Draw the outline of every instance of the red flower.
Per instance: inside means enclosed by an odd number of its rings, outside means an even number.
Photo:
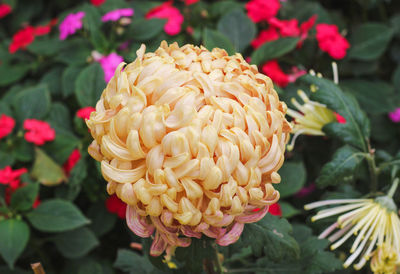
[[[336,25],[323,24],[319,24],[315,27],[317,31],[316,36],[319,46],[321,50],[328,53],[332,58],[337,59],[341,59],[346,56],[347,50],[350,46],[349,42],[340,34]]]
[[[24,136],[26,140],[27,141],[33,143],[37,145],[43,145],[45,142],[54,140],[55,138],[55,133],[54,129],[51,128],[49,124],[43,121],[38,120],[34,119],[26,119],[23,124],[23,128],[27,131]]]
[[[15,120],[11,117],[8,116],[4,114],[3,113],[0,117],[0,139],[10,134],[12,131],[15,125]]]
[[[6,4],[0,4],[0,18],[2,18],[6,16],[10,13],[11,13],[12,9],[11,6],[10,6]]]
[[[262,30],[259,34],[258,37],[254,39],[251,43],[252,47],[256,49],[257,48],[261,46],[263,44],[270,41],[277,40],[279,37],[279,35],[276,29],[271,27],[266,30]]]
[[[184,0],[186,6],[187,5],[191,5],[200,1],[201,0]]]
[[[28,169],[24,168],[13,170],[12,169],[10,166],[6,166],[5,168],[0,170],[0,184],[8,185],[11,189],[15,189],[19,187],[20,182],[20,178],[19,177],[23,174],[27,172],[27,170]]]
[[[49,25],[41,26],[39,26],[35,27],[34,32],[35,35],[38,36],[45,35],[49,33],[50,33],[51,29],[50,23]]]
[[[150,10],[146,15],[146,19],[156,18],[167,19],[167,22],[164,27],[164,31],[168,34],[170,35],[174,35],[178,34],[181,30],[181,26],[184,20],[183,16],[177,8],[172,6],[172,1],[168,1]]]
[[[346,122],[346,119],[342,116],[339,114],[335,112],[334,113],[336,117],[337,122],[343,124],[347,123]]]
[[[246,2],[245,9],[246,7],[248,17],[254,22],[257,23],[264,20],[266,21],[271,18],[276,16],[280,8],[280,1],[278,0],[252,0],[247,3]]]
[[[300,30],[298,26],[298,21],[297,19],[285,20],[280,20],[276,18],[272,18],[268,20],[268,21],[271,26],[274,27],[279,30],[280,33],[282,37],[292,37],[299,36],[300,34]]]
[[[306,21],[301,24],[300,27],[301,41],[304,41],[307,37],[309,31],[314,25],[316,21],[317,17],[317,15],[313,15]]]
[[[90,0],[91,4],[95,6],[99,6],[103,4],[106,0]]]
[[[64,164],[63,167],[64,171],[68,177],[70,174],[70,173],[76,164],[77,164],[81,157],[81,153],[80,153],[79,149],[74,149],[67,160]]]
[[[18,49],[22,48],[24,49],[25,48],[33,42],[35,37],[35,30],[32,26],[28,26],[14,34],[12,41],[9,47],[9,52],[11,53],[15,53]]]
[[[126,204],[123,202],[114,194],[115,195],[110,196],[106,201],[106,206],[107,210],[111,213],[113,213],[119,216],[119,218],[124,219],[126,214]]]
[[[87,107],[82,108],[77,111],[76,116],[83,119],[89,119],[90,117],[91,112],[95,111],[95,108],[89,106]]]
[[[275,59],[264,64],[262,68],[263,73],[270,77],[272,81],[281,87],[285,87],[290,83],[295,82],[297,78],[307,73],[305,70],[300,70],[295,67],[292,68],[292,73],[290,74],[285,74]]]
[[[272,215],[276,216],[280,216],[281,217],[282,215],[281,208],[279,204],[277,203],[270,205],[268,212]]]

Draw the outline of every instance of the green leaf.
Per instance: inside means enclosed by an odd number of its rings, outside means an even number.
[[[45,232],[62,232],[72,230],[90,223],[90,222],[73,203],[66,201],[58,199],[50,199],[41,203],[36,209],[26,215],[28,219],[36,229]]]
[[[105,203],[106,202],[102,201],[91,205],[87,213],[88,218],[90,219],[92,223],[89,226],[91,230],[95,233],[95,235],[99,237],[109,232],[114,226],[117,220],[117,216],[114,214],[109,213],[105,206]]]
[[[218,31],[205,28],[203,32],[203,41],[204,45],[207,49],[211,50],[214,48],[219,48],[224,49],[231,55],[235,53],[235,51],[234,47],[230,41],[226,36],[219,32]]]
[[[64,98],[74,93],[75,89],[75,82],[78,76],[82,70],[82,67],[72,65],[65,69],[62,75],[61,83],[62,93],[62,94]]]
[[[292,227],[286,219],[281,218],[267,214],[263,219],[256,223],[246,224],[244,231],[241,237],[245,246],[251,246],[254,254],[259,257],[263,255],[270,260],[277,262],[289,259],[297,259],[301,255],[299,254],[300,250],[299,246],[292,235]],[[273,247],[273,252],[271,252],[271,247]]]
[[[284,218],[288,218],[292,217],[301,213],[301,211],[294,207],[289,203],[282,201],[280,201],[279,204],[281,208],[282,213],[282,217]]]
[[[63,103],[59,102],[56,102],[52,104],[48,119],[47,119],[50,123],[53,129],[54,128],[55,129],[57,134],[59,133],[59,128],[61,128],[72,132],[71,128],[71,124],[70,113],[68,109]]]
[[[116,260],[114,264],[114,267],[126,273],[131,273],[129,274],[138,273],[151,273],[154,269],[154,267],[152,266],[147,258],[129,250],[125,249],[119,249],[118,251]]]
[[[32,183],[19,188],[12,194],[11,199],[11,207],[16,210],[19,211],[23,211],[27,210],[31,208],[38,195],[39,191],[39,184],[37,183]]]
[[[62,51],[66,46],[66,43],[58,38],[59,37],[49,39],[46,37],[38,37],[40,38],[36,38],[34,42],[28,46],[29,51],[30,51],[38,55],[49,56],[55,55]]]
[[[273,41],[265,43],[251,54],[251,63],[258,65],[262,65],[266,61],[280,57],[293,50],[296,46],[299,40],[298,38],[280,38],[280,39]]]
[[[213,256],[213,252],[209,252],[217,247],[216,246],[215,241],[207,238],[205,239],[198,239],[192,238],[191,246],[182,248],[176,248],[175,258],[179,261],[184,262],[184,266],[179,268],[184,272],[189,273],[195,273],[202,269],[203,265],[203,261],[208,259],[209,261]]]
[[[30,233],[29,227],[23,220],[10,219],[0,221],[0,253],[2,257],[7,263],[10,268],[14,269],[14,264],[17,259],[21,254],[25,248],[29,239]]]
[[[32,177],[44,185],[48,186],[52,186],[57,185],[61,183],[66,180],[66,178],[63,169],[52,159],[41,150],[39,148],[35,148],[35,159],[31,173]]]
[[[56,137],[54,141],[50,143],[45,144],[43,147],[46,152],[59,164],[61,165],[65,163],[68,158],[73,150],[74,149],[79,145],[80,141],[80,140],[71,133],[67,131],[60,133],[60,132],[56,134]]]
[[[400,91],[400,66],[399,64],[393,74],[392,79],[393,84],[396,90],[399,91]]]
[[[386,82],[382,81],[353,80],[345,80],[340,83],[340,85],[343,89],[343,90],[353,94],[357,99],[364,110],[369,113],[374,114],[385,114],[393,110],[395,106],[393,102],[394,90],[392,86]]]
[[[73,230],[58,234],[52,239],[58,249],[64,257],[69,258],[78,258],[84,256],[90,252],[94,248],[99,245],[99,241],[91,230],[85,227],[81,227]]]
[[[166,22],[166,20],[164,19],[151,19],[139,18],[135,18],[129,26],[126,32],[126,36],[130,36],[128,37],[134,40],[142,42],[147,41],[157,36],[163,29]]]
[[[49,90],[52,95],[56,95],[61,94],[61,76],[64,68],[59,66],[52,69],[48,72],[44,74],[40,81],[41,84],[46,84]]]
[[[365,23],[357,28],[354,32],[351,41],[351,47],[348,54],[349,58],[357,59],[367,61],[376,59],[380,57],[385,51],[393,35],[393,30],[389,27],[383,24],[377,23]]]
[[[254,38],[256,34],[256,27],[255,25],[242,10],[233,10],[221,18],[218,23],[217,27],[218,31],[230,39],[236,50],[236,51],[241,52],[246,49],[246,48]]]
[[[99,100],[104,88],[105,88],[106,84],[104,80],[104,73],[101,67],[98,63],[93,63],[82,71],[79,75],[76,81],[75,86],[75,94],[78,101],[81,107],[91,106],[95,106],[96,102]]]
[[[235,1],[227,0],[223,1],[217,1],[211,2],[210,10],[211,16],[215,17],[219,17],[233,10],[239,9],[243,9],[244,7],[244,5]]]
[[[69,65],[74,65],[76,66],[86,64],[89,56],[91,56],[91,52],[93,49],[92,45],[89,43],[88,39],[80,38],[74,38],[72,39],[68,38],[68,45],[60,52],[54,57],[56,61],[59,61]]]
[[[345,181],[352,180],[356,169],[360,164],[365,157],[365,153],[361,152],[354,148],[346,145],[337,150],[333,156],[332,160],[323,166],[319,176],[316,181],[317,185],[321,187],[325,187],[329,185],[337,185]]]
[[[342,124],[336,123],[336,122],[326,125],[323,129],[328,135],[339,138],[344,142],[365,151],[368,151],[366,140],[370,137],[370,123],[365,113],[359,107],[358,103],[352,95],[343,92],[339,87],[329,80],[309,75],[305,76],[301,77],[307,83],[316,85],[319,89],[311,95],[312,100],[314,100],[326,105],[330,109],[335,111],[346,119],[346,123]]]
[[[281,183],[274,186],[280,193],[280,197],[283,198],[290,196],[298,192],[304,185],[306,181],[306,170],[302,162],[285,162],[281,169],[279,171],[281,178]]]
[[[67,184],[61,186],[56,189],[56,197],[57,197],[72,201],[76,199],[80,192],[82,187],[82,183],[83,181],[87,176],[87,166],[85,158],[82,157],[76,164],[72,170],[69,176]]]
[[[51,104],[49,91],[46,85],[38,85],[38,86],[25,89],[19,92],[15,97],[13,101],[13,106],[19,121],[23,121],[28,118],[43,119],[48,112]]]
[[[9,85],[19,80],[25,76],[28,72],[30,68],[27,64],[16,64],[12,65],[5,63],[0,63],[0,87]]]

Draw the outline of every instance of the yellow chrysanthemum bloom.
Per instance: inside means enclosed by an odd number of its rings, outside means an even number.
[[[286,105],[280,101],[269,77],[258,72],[257,67],[246,63],[241,55],[228,56],[225,50],[215,48],[211,52],[204,48],[187,45],[180,47],[176,43],[169,45],[164,41],[154,53],[146,53],[144,44],[137,52],[137,59],[128,65],[121,63],[103,93],[87,123],[94,140],[88,149],[91,156],[101,162],[102,175],[108,181],[107,190],[109,194],[116,193],[121,200],[127,203],[127,224],[133,232],[142,237],[149,237],[156,231],[151,250],[151,255],[159,255],[169,246],[189,246],[191,237],[200,238],[202,234],[216,239],[218,244],[227,245],[234,242],[239,238],[245,223],[258,221],[268,212],[268,206],[279,200],[279,192],[274,189],[273,184],[281,182],[278,170],[284,162],[284,152],[291,128],[285,117]],[[257,212],[252,212],[256,208],[263,208]]]
[[[314,221],[336,215],[341,214],[333,224],[320,234],[319,238],[326,238],[333,243],[330,248],[333,250],[339,247],[349,239],[353,235],[357,236],[350,250],[351,254],[344,263],[345,268],[349,267],[360,255],[361,257],[358,263],[353,266],[357,270],[362,268],[374,253],[375,258],[372,264],[378,269],[382,269],[381,266],[387,264],[381,260],[388,258],[397,259],[395,264],[392,260],[390,265],[396,264],[400,263],[398,256],[389,255],[388,250],[400,255],[400,220],[397,212],[397,208],[392,198],[393,193],[397,186],[397,179],[388,195],[375,198],[376,199],[344,199],[321,201],[306,205],[304,209],[308,210],[327,205],[341,205],[319,211],[311,220]],[[373,251],[376,246],[378,251]],[[332,234],[336,229],[337,231]]]
[[[332,122],[337,121],[335,113],[331,110],[326,107],[326,105],[310,100],[303,90],[298,90],[298,94],[301,99],[305,103],[301,104],[294,98],[291,99],[291,103],[296,107],[298,111],[289,108],[287,111],[287,115],[293,118],[293,123],[292,121],[293,128],[292,132],[294,135],[292,138],[290,145],[288,145],[288,150],[292,150],[294,146],[295,141],[299,135],[303,134],[320,136],[324,136],[326,134],[321,130],[325,125]]]
[[[393,247],[388,244],[384,243],[376,249],[373,253],[370,265],[372,271],[376,274],[395,274],[397,269],[400,267],[399,261],[399,257],[400,255]]]

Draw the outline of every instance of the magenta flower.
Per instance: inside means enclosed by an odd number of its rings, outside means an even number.
[[[69,14],[63,21],[59,26],[60,36],[59,35],[60,40],[65,40],[68,36],[73,34],[78,30],[82,28],[82,18],[85,16],[85,12],[81,11],[74,14],[74,13]]]
[[[121,62],[123,62],[123,58],[117,54],[115,53],[114,53],[109,54],[109,55],[101,57],[98,61],[103,69],[106,83],[107,82],[110,82],[109,81],[113,76],[116,69]]]
[[[389,113],[388,115],[391,120],[396,123],[400,122],[400,108],[396,108],[394,111]]]
[[[101,20],[104,22],[111,21],[116,21],[120,19],[122,17],[129,17],[133,15],[134,14],[134,10],[130,8],[126,8],[124,9],[117,9],[109,12],[104,15]]]

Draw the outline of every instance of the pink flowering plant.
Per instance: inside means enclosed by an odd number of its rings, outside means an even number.
[[[400,273],[399,194],[397,190],[400,169],[400,1],[394,1],[226,0],[171,0],[167,1],[121,0],[48,1],[3,0],[0,6],[0,273],[45,273],[349,273]],[[127,173],[116,167],[120,158],[136,163],[137,158],[123,153],[136,136],[126,134],[110,145],[102,130],[115,137],[122,131],[120,124],[110,123],[108,119],[124,112],[102,90],[123,89],[126,82],[136,79],[121,76],[133,72],[132,67],[119,65],[143,59],[142,44],[146,46],[146,53],[158,51],[163,40],[170,44],[203,46],[207,49],[223,48],[249,68],[243,77],[256,76],[255,82],[240,83],[250,93],[240,98],[243,110],[219,104],[224,113],[220,124],[232,122],[237,128],[241,126],[235,115],[243,115],[248,132],[257,127],[286,134],[274,124],[275,97],[267,99],[262,107],[269,112],[267,117],[254,115],[260,87],[269,79],[282,102],[279,114],[286,112],[288,135],[281,143],[283,158],[272,159],[270,164],[283,165],[273,174],[257,174],[258,167],[245,173],[251,161],[231,168],[249,181],[258,176],[262,182],[272,180],[280,198],[267,206],[247,206],[241,223],[224,224],[232,216],[212,207],[210,202],[206,214],[213,211],[220,221],[216,227],[203,223],[202,233],[175,220],[167,226],[169,215],[158,218],[133,209],[133,203],[126,202],[126,184],[117,189],[115,182],[121,177],[107,177],[104,164],[94,160],[109,154],[118,155],[105,167]],[[250,134],[236,136],[239,148],[255,145],[252,156],[281,149],[271,140]],[[213,85],[221,93],[208,100],[216,103],[220,94],[227,101],[235,101],[237,93],[219,90],[216,78],[230,81],[233,72],[242,68],[232,61],[225,69],[213,71]],[[147,85],[158,85],[157,65],[141,64],[153,78]],[[158,95],[145,93],[138,89],[126,91],[139,94],[148,107]],[[233,199],[252,199],[255,194],[248,189],[241,193],[238,186]],[[168,199],[182,197],[188,186],[186,180],[178,192],[168,191]],[[223,201],[223,186],[205,192]],[[194,59],[196,69],[208,70],[200,55]],[[133,117],[122,120],[126,128],[138,126]],[[156,128],[155,122],[149,118],[140,125]],[[135,131],[144,143],[165,141],[143,139],[144,133]],[[233,137],[222,130],[218,135],[219,140]],[[202,86],[193,77],[186,86]],[[220,57],[214,68],[227,61],[227,57]],[[325,206],[315,217],[312,209]],[[217,143],[216,151],[230,150]],[[139,188],[131,187],[133,201]],[[179,60],[182,54],[174,52],[170,55]],[[255,76],[255,68],[255,64],[262,75]],[[177,102],[167,107],[170,113]],[[140,153],[151,155],[147,148]],[[194,100],[187,107],[200,103]],[[169,78],[161,84],[170,85]],[[184,75],[176,81],[186,81]],[[268,125],[256,125],[267,120]],[[163,117],[164,125],[171,122]],[[153,176],[151,170],[144,177]],[[383,216],[390,216],[386,224]]]

